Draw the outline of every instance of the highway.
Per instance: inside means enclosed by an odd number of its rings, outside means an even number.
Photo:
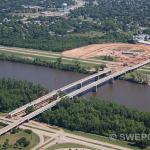
[[[93,81],[93,83],[91,83],[72,92],[52,102],[47,105],[40,108],[20,119],[9,125],[1,129],[0,130],[0,135],[7,133],[7,132],[23,123],[30,120],[31,119],[42,113],[47,110],[53,107],[62,99],[66,97],[68,97],[72,98],[79,95],[80,94],[90,89],[94,88],[94,87],[109,81],[110,80],[112,80],[117,77],[125,74],[129,72],[139,68],[149,63],[150,63],[150,60],[146,60],[148,61],[144,61],[143,63],[139,64],[136,65],[131,67],[127,67],[121,71],[117,72],[107,76],[108,77],[101,78],[103,79],[98,79],[97,81]],[[47,94],[46,97],[47,99]]]

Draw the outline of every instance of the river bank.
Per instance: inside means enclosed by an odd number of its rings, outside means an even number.
[[[62,63],[62,59],[60,58],[59,58],[54,61],[55,60],[48,60],[50,61],[39,59],[41,58],[20,57],[13,55],[0,54],[0,60],[6,61],[17,62],[26,64],[30,64],[35,65],[42,66],[50,68],[58,69],[60,70],[76,72],[86,74],[90,74],[91,72],[89,68],[89,67],[83,65],[78,61],[77,60],[71,63]]]

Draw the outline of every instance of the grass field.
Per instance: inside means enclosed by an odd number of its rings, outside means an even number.
[[[150,75],[150,71],[140,69],[139,71],[144,74],[146,75]]]
[[[40,58],[41,60],[50,61],[56,61],[56,59],[61,57],[62,59],[62,63],[74,63],[72,62],[78,60],[83,65],[89,66],[90,67],[96,64],[102,64],[103,62],[104,61],[99,61],[89,60],[91,61],[79,59],[74,58],[70,58],[62,56],[61,53],[55,53],[44,51],[40,51],[24,49],[12,48],[1,48],[0,46],[0,54],[13,55],[17,57],[28,58],[32,59],[36,58]]]
[[[139,69],[138,70],[142,73],[146,75],[150,75],[150,64],[149,64],[147,65],[146,65],[142,67]]]
[[[116,57],[110,56],[102,55],[104,56],[100,56],[94,57],[94,59],[106,61],[111,61],[115,62],[119,59]]]
[[[144,75],[145,75],[149,76],[150,74],[150,64],[148,64],[136,70],[139,72]]]
[[[0,125],[0,129],[4,127]]]
[[[146,66],[145,66],[140,69],[150,70],[150,67]]]
[[[87,133],[79,131],[73,131],[67,130],[65,129],[66,132],[81,136],[88,138],[89,138],[102,142],[104,142],[112,144],[121,146],[129,148],[136,150],[141,150],[140,148],[131,146],[128,144],[128,142],[116,140],[110,140],[110,138],[98,135]],[[143,149],[144,150],[150,150],[150,147]]]
[[[0,112],[0,116],[6,116],[7,114],[8,113],[4,113]]]
[[[91,150],[95,150],[95,149],[87,147],[82,145],[71,143],[65,143],[63,144],[58,144],[50,147],[46,150],[52,150],[64,148],[86,148]]]
[[[14,145],[17,140],[23,137],[25,137],[29,142],[30,140],[30,145],[25,148],[21,149],[24,150],[29,150],[39,143],[39,137],[35,134],[33,133],[29,134],[22,130],[20,130],[16,133],[14,134],[8,134],[10,133],[1,136],[0,139],[0,144],[3,145],[7,138],[9,141],[9,145]],[[19,149],[15,147],[14,149],[13,146],[9,146],[11,147],[6,149],[9,150],[16,150]],[[0,128],[2,127],[1,125]]]

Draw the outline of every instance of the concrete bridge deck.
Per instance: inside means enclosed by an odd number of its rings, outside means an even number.
[[[52,102],[47,105],[40,108],[20,119],[9,125],[1,129],[0,130],[0,135],[4,134],[12,129],[29,120],[40,114],[49,109],[53,107],[60,101],[61,101],[62,98],[68,97],[72,98],[76,96],[77,96],[85,91],[90,89],[94,87],[109,81],[110,80],[115,79],[115,78],[124,74],[130,72],[143,66],[149,63],[150,63],[150,60],[147,60],[140,64],[136,65],[132,67],[128,67],[124,69],[123,70],[112,74],[108,76],[93,82],[86,86],[82,87],[81,88],[74,91]]]
[[[79,84],[81,86],[79,87],[86,86],[82,84],[92,79],[96,79],[94,78],[99,77],[103,75],[111,73],[110,69],[106,69],[102,71],[99,71],[99,72],[89,76],[77,81],[63,87],[59,89],[53,91],[47,94],[46,95],[39,98],[29,103],[18,108],[14,110],[9,113],[10,116],[15,115],[15,114],[20,112],[26,109],[31,106],[33,106],[46,100],[57,94],[60,91],[66,93],[67,91],[68,90],[74,87],[76,87],[77,90]]]

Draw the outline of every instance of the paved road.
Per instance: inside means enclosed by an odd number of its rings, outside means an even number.
[[[126,148],[119,146],[107,143],[99,141],[84,137],[76,135],[69,133],[67,133],[63,130],[59,128],[55,129],[52,127],[46,124],[33,121],[29,121],[31,122],[26,123],[19,127],[26,129],[27,128],[38,134],[40,137],[40,143],[35,147],[31,150],[44,150],[53,145],[55,145],[61,143],[74,143],[84,145],[89,147],[94,148],[98,150],[131,150],[128,148]],[[9,121],[13,122],[12,120],[4,118],[5,117],[0,117],[0,121],[4,121],[4,119],[7,123]],[[46,136],[50,138],[46,141],[42,138]]]

